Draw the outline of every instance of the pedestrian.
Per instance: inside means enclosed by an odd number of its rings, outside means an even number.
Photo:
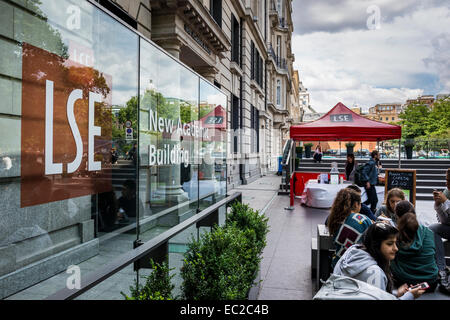
[[[348,249],[337,263],[333,271],[333,274],[347,276],[362,281],[386,291],[396,296],[401,300],[412,300],[421,296],[425,291],[418,288],[408,290],[409,286],[405,283],[395,290],[393,277],[390,268],[390,263],[395,257],[398,250],[396,243],[399,231],[394,227],[381,222],[377,222],[368,227],[364,235],[362,244],[353,245]]]
[[[365,188],[368,199],[364,203],[370,205],[372,212],[376,212],[378,201],[377,193],[375,187],[378,181],[378,169],[376,164],[379,159],[379,153],[376,149],[371,152],[371,158],[368,163],[364,166],[361,173],[362,177],[362,181],[365,181]]]
[[[369,218],[359,213],[361,208],[361,198],[360,194],[353,190],[346,188],[339,190],[333,203],[327,225],[330,235],[332,236],[335,247],[335,253],[332,260],[332,267],[334,267],[347,248],[354,244],[358,244],[364,232],[372,223]]]
[[[347,159],[345,163],[345,168],[346,180],[348,181],[355,182],[355,172],[357,165],[354,155],[355,154],[348,154],[347,157]]]
[[[321,163],[322,156],[323,154],[322,155],[322,150],[320,144],[316,146],[315,151],[313,156],[314,162],[314,163],[318,162]]]

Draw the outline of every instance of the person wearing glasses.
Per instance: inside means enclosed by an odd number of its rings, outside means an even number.
[[[412,288],[406,283],[395,289],[394,284],[394,280],[390,270],[391,261],[395,258],[398,251],[396,243],[399,232],[396,228],[388,224],[381,222],[376,222],[369,227],[364,234],[362,244],[357,244],[353,245],[348,249],[337,263],[334,269],[333,273],[337,275],[341,275],[353,278],[362,281],[393,294],[401,300],[412,300],[421,296],[426,291],[419,288]]]

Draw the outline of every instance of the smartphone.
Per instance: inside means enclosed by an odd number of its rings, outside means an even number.
[[[422,282],[424,283],[417,284],[409,288],[409,290],[415,289],[419,287],[420,287],[421,290],[425,290],[429,288],[429,286],[427,282]]]

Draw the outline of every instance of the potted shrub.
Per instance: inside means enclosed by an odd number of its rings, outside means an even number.
[[[231,205],[231,211],[227,216],[224,226],[216,226],[212,232],[202,234],[198,240],[193,239],[189,244],[181,270],[183,299],[190,300],[232,300],[236,299],[243,300],[248,298],[250,290],[253,286],[258,273],[261,255],[266,244],[266,236],[268,232],[268,220],[264,215],[260,215],[258,211],[251,208],[247,205],[236,202]]]
[[[353,154],[353,149],[355,145],[355,143],[351,142],[349,142],[345,144],[347,149],[347,155],[349,154]]]
[[[405,149],[405,151],[407,159],[412,159],[412,154],[413,148],[415,144],[414,139],[410,138],[407,138],[404,143]]]
[[[162,264],[156,263],[151,259],[150,261],[151,267],[153,271],[149,276],[145,277],[146,281],[145,285],[138,285],[135,279],[135,286],[130,286],[131,298],[123,292],[121,292],[122,296],[127,300],[173,300],[177,298],[172,295],[172,290],[176,287],[172,283],[172,279],[175,275],[170,275],[170,271],[176,268],[169,268],[167,261],[163,262]]]
[[[296,149],[297,158],[299,159],[303,159],[302,158],[303,147],[301,146],[297,146]]]
[[[305,150],[305,157],[307,158],[311,158],[311,149],[313,145],[312,143],[306,143],[304,144]]]
[[[300,160],[301,159],[297,158],[295,160],[295,170],[298,170],[300,165]]]

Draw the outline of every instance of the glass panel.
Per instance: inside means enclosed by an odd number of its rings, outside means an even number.
[[[226,162],[227,140],[226,132],[227,124],[227,100],[226,95],[207,82],[202,79],[200,81],[200,92],[199,121],[205,129],[201,145],[200,154],[201,155],[199,169],[199,186],[200,208],[202,209],[225,197],[226,193]]]
[[[140,174],[141,180],[140,197],[145,200],[143,220],[140,225],[141,239],[147,240],[165,230],[176,225],[196,213],[198,198],[197,166],[194,161],[198,143],[197,133],[190,129],[198,118],[198,77],[167,55],[163,53],[145,40],[141,40],[141,64],[140,79],[141,83],[140,128]]]
[[[140,44],[137,35],[86,1],[63,0],[56,5],[52,0],[30,1],[0,1],[0,93],[4,102],[0,106],[0,161],[0,199],[3,205],[0,216],[0,298],[21,299],[42,299],[67,286],[76,286],[80,279],[101,268],[122,254],[132,249],[134,240],[148,240],[194,215],[201,209],[223,198],[226,193],[226,154],[227,98],[222,92],[143,39]],[[126,291],[136,277],[131,265],[79,298],[121,299],[120,290]],[[169,264],[178,268],[190,237],[211,228],[192,226],[168,242]],[[216,221],[224,223],[225,211],[220,209]],[[139,45],[141,58],[138,62]]]
[[[0,16],[0,95],[7,102],[0,107],[0,156],[7,163],[6,170],[0,170],[0,200],[3,205],[0,216],[0,297],[35,299],[43,298],[66,286],[70,274],[64,273],[71,264],[79,267],[82,277],[103,266],[113,258],[131,249],[136,235],[136,169],[133,160],[124,161],[125,151],[133,145],[137,136],[138,36],[90,4],[86,1],[58,1],[57,6],[53,0],[29,1],[0,1],[0,11],[7,13]],[[125,142],[125,119],[132,121],[135,129],[130,140]]]

